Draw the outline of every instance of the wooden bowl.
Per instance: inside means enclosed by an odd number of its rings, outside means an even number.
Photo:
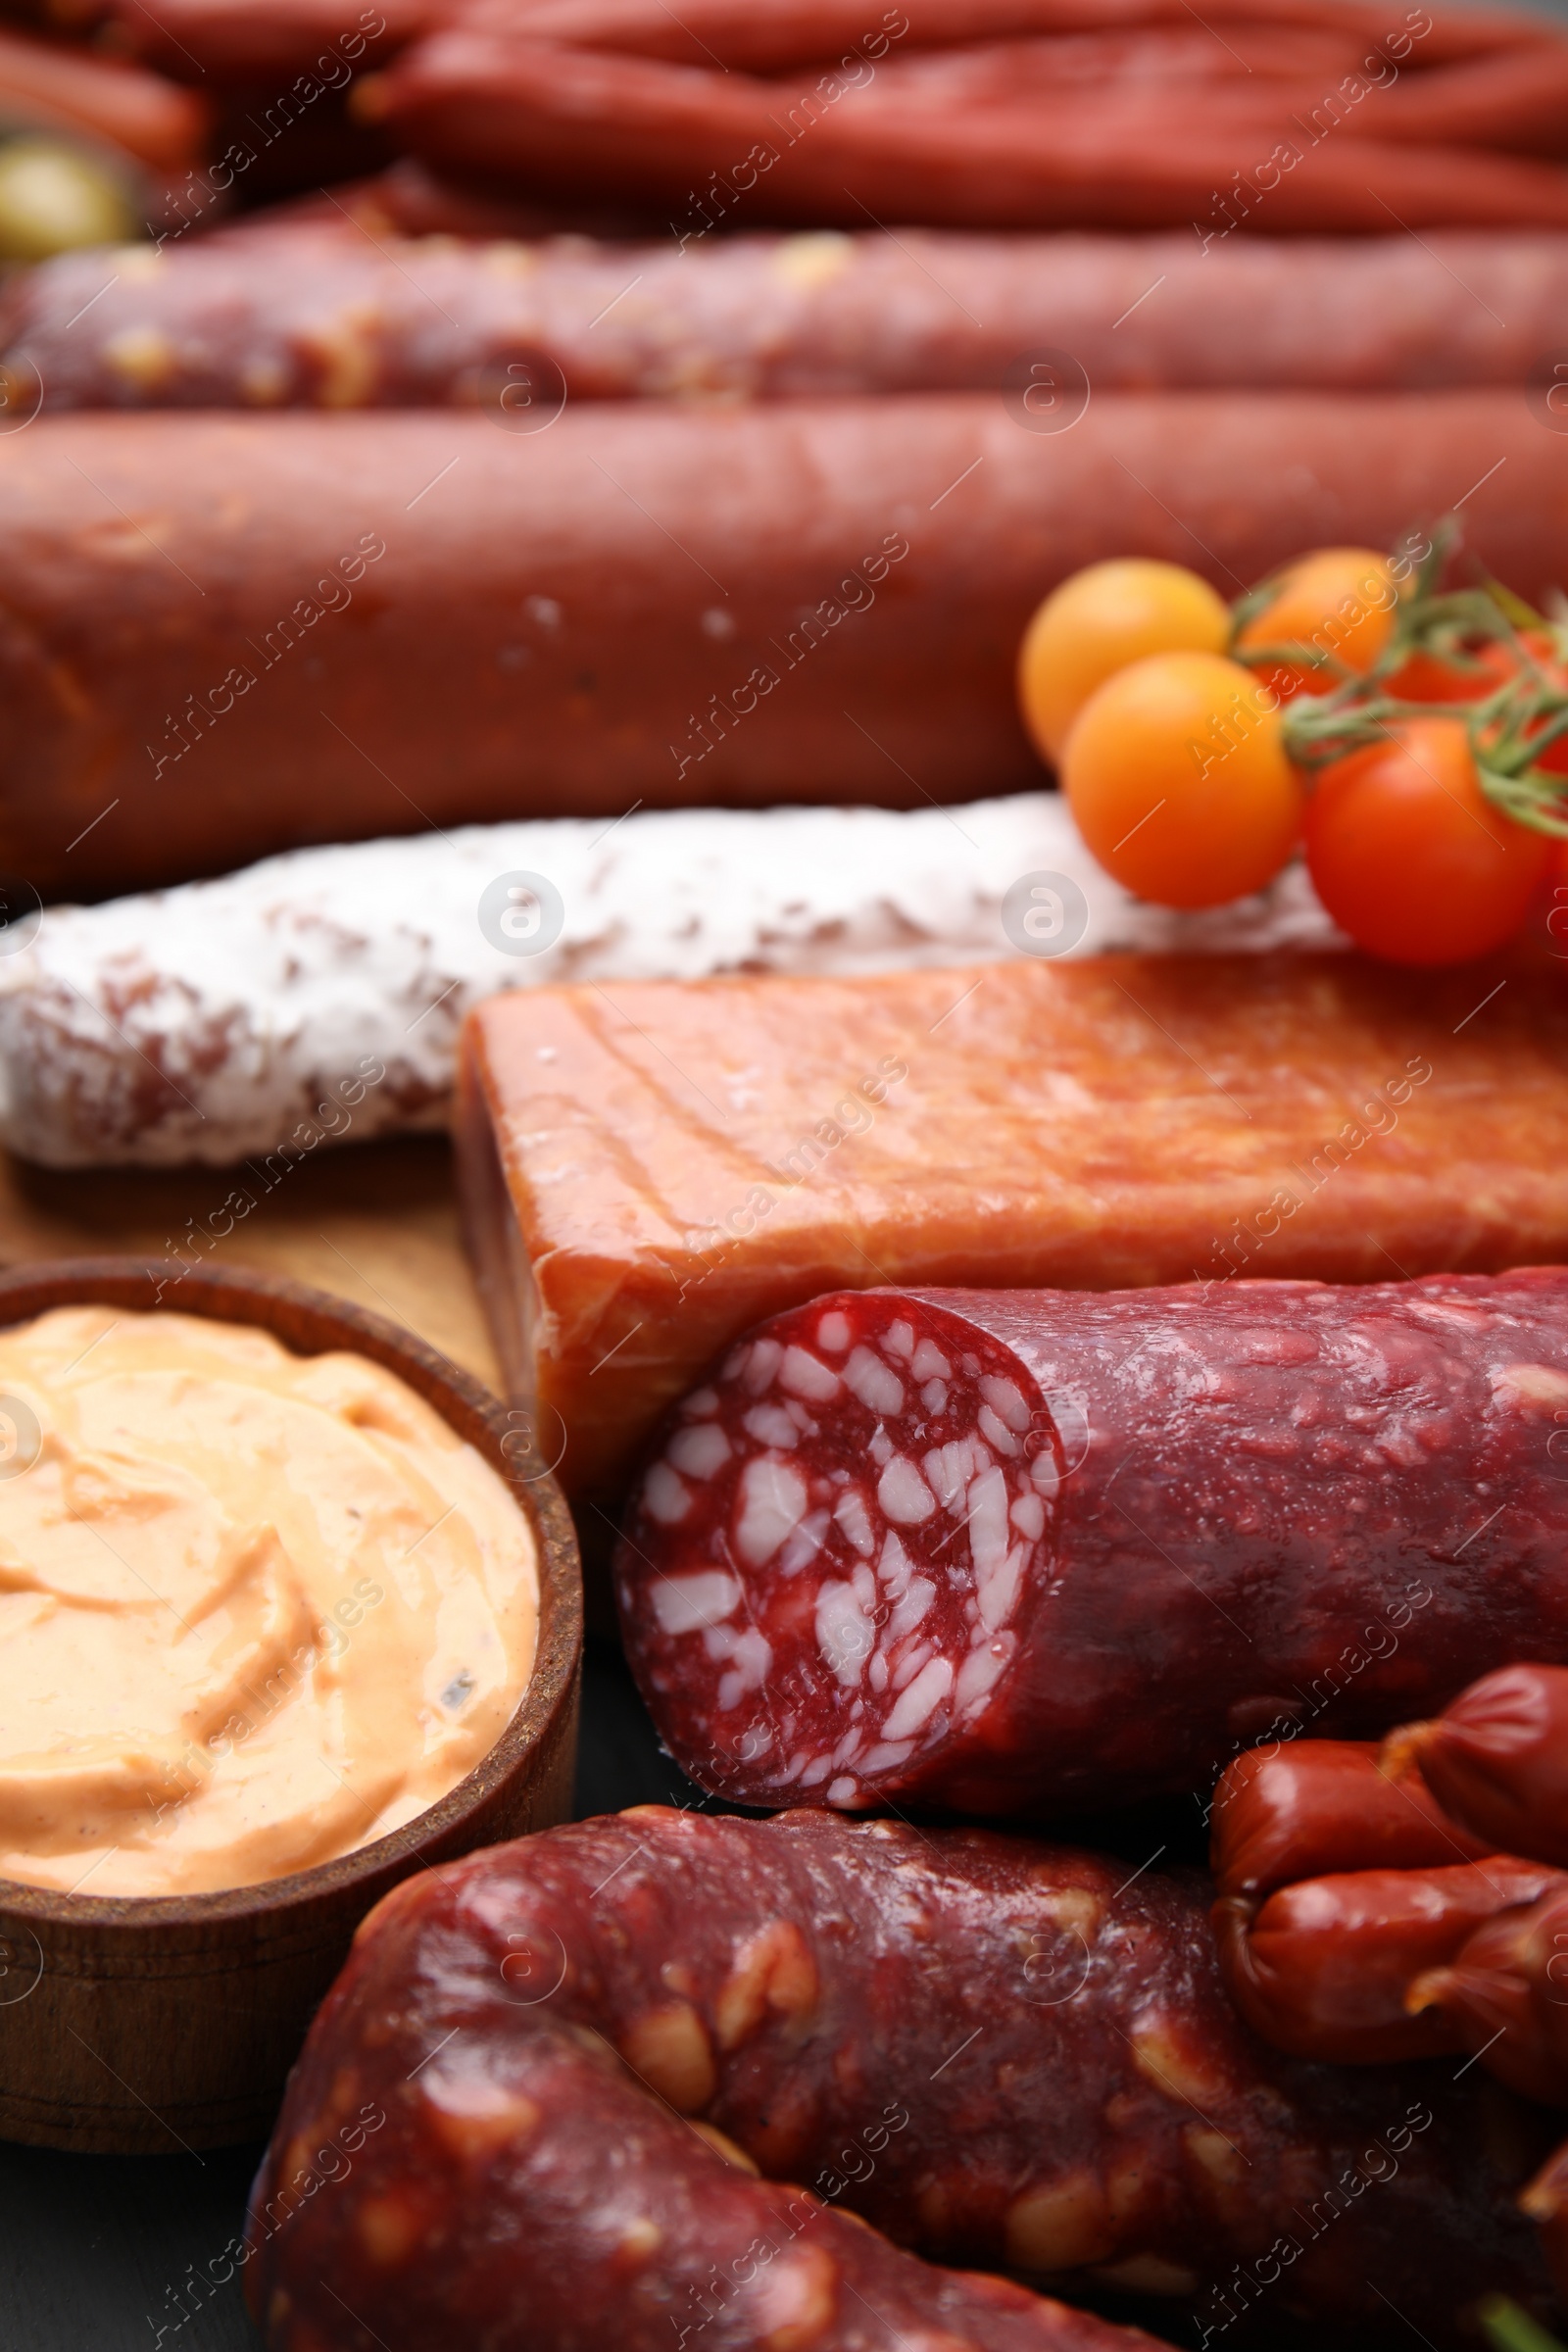
[[[145,1312],[155,1307],[265,1328],[301,1356],[349,1348],[401,1376],[502,1474],[530,1523],[539,1548],[541,1607],[537,1661],[516,1712],[495,1748],[455,1789],[413,1822],[352,1854],[287,1877],[235,1890],[167,1898],[64,1895],[0,1878],[0,2137],[83,2152],[164,2152],[225,2144],[266,2133],[312,2015],[345,1958],[358,1922],[393,1885],[420,1868],[570,1817],[582,1639],[582,1592],[577,1544],[565,1503],[522,1425],[477,1381],[397,1324],[309,1287],[251,1271],[193,1270],[178,1282],[133,1258],[108,1257],[39,1264],[0,1275],[0,1328],[61,1305],[100,1302]]]

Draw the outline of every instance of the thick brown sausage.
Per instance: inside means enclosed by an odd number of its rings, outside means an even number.
[[[1435,2345],[1459,2341],[1465,2305],[1488,2287],[1541,2306],[1541,2261],[1510,2196],[1538,2158],[1504,2095],[1442,2067],[1345,2073],[1293,2062],[1259,2045],[1227,2006],[1208,1935],[1203,1882],[985,1833],[849,1826],[817,1813],[776,1823],[644,1810],[543,1835],[411,1882],[374,1914],[312,2032],[254,2198],[248,2288],[272,2352],[447,2352],[483,2343],[493,2352],[664,2352],[681,2340],[726,2352],[1089,2351],[1125,2341],[1083,2316],[930,2270],[849,2225],[850,2212],[934,2258],[1192,2298],[1206,2340],[1251,2306],[1345,2327],[1393,2307]],[[704,2139],[715,2129],[766,2177],[750,2180]]]
[[[1350,241],[1230,239],[1204,253],[1191,235],[985,237],[931,230],[708,237],[690,228],[686,244],[556,240],[469,245],[358,229],[345,209],[326,207],[295,227],[257,225],[165,248],[65,256],[16,280],[0,305],[0,354],[17,381],[40,383],[43,408],[475,405],[501,398],[512,366],[560,369],[572,397],[772,398],[907,391],[996,390],[1014,362],[1043,348],[1067,353],[1095,391],[1238,386],[1364,389],[1523,382],[1559,341],[1568,308],[1568,236],[1449,232]]]
[[[525,814],[621,812],[631,805],[865,799],[892,805],[1007,790],[1039,776],[1013,708],[1014,652],[1031,609],[1064,575],[1095,558],[1138,552],[1199,564],[1232,594],[1314,543],[1384,544],[1460,500],[1477,554],[1524,595],[1540,595],[1558,577],[1568,529],[1568,439],[1542,428],[1516,393],[1329,399],[1284,395],[1105,396],[1063,432],[1025,430],[998,397],[928,397],[700,414],[644,406],[571,409],[541,432],[502,430],[520,416],[47,416],[0,441],[0,681],[9,730],[0,807],[0,865],[54,896],[192,876],[296,844]]]

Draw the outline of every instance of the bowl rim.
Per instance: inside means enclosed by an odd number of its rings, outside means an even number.
[[[405,1824],[366,1845],[283,1877],[237,1887],[175,1895],[94,1895],[44,1888],[0,1875],[0,1916],[33,1928],[154,1930],[272,1919],[328,1898],[346,1898],[359,1883],[384,1879],[387,1886],[418,1867],[441,1868],[439,1853],[545,1743],[575,1688],[583,1648],[583,1592],[577,1536],[561,1489],[539,1452],[531,1417],[507,1404],[483,1383],[406,1326],[321,1289],[255,1267],[195,1267],[172,1279],[168,1266],[126,1253],[36,1261],[0,1270],[0,1332],[61,1305],[104,1303],[135,1312],[170,1311],[265,1328],[295,1355],[355,1351],[398,1374],[499,1472],[528,1523],[537,1548],[539,1610],[534,1665],[513,1715],[495,1744],[448,1793]],[[320,1345],[308,1347],[276,1327],[288,1314],[320,1331]],[[163,1293],[179,1292],[165,1308]]]

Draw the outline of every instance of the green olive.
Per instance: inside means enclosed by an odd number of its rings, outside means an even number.
[[[25,136],[0,146],[0,261],[34,262],[71,249],[126,241],[136,236],[141,226],[124,189],[107,168],[67,143]]]

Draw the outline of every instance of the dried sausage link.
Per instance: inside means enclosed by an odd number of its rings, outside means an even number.
[[[1233,1754],[1272,1733],[1376,1734],[1429,1690],[1443,1703],[1483,1667],[1516,1656],[1568,1659],[1568,1599],[1560,1570],[1568,1494],[1556,1457],[1568,1401],[1568,1271],[1545,1269],[1352,1287],[1239,1281],[1096,1294],[1044,1291],[835,1293],[763,1323],[670,1418],[636,1488],[615,1568],[623,1636],[638,1681],[670,1749],[701,1786],[746,1803],[868,1808],[896,1796],[995,1816],[1109,1805],[1207,1784]]]
[[[619,2352],[1130,2352],[1149,2341],[1002,2282],[924,2267],[916,2255],[1201,2299],[1209,2327],[1265,2290],[1284,2309],[1348,2324],[1380,2309],[1370,2279],[1435,2343],[1454,2343],[1456,2314],[1487,2287],[1541,2306],[1541,2258],[1513,2201],[1537,2152],[1498,2157],[1509,2132],[1484,2124],[1496,2087],[1431,2069],[1339,2072],[1294,2063],[1254,2040],[1225,2001],[1207,1930],[1206,1884],[989,1833],[853,1823],[819,1811],[755,1822],[646,1809],[541,1835],[408,1882],[372,1915],[297,2065],[253,2209],[248,2291],[272,2351],[567,2352],[612,2342]]]

